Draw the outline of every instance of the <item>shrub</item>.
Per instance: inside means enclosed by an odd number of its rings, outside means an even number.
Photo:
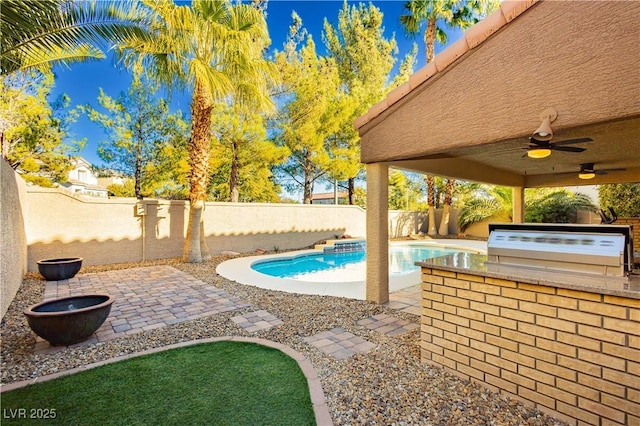
[[[533,200],[526,206],[525,217],[525,222],[542,223],[575,223],[577,220],[577,214],[578,210],[585,210],[594,212],[596,207],[587,195],[579,193],[574,194],[564,190],[559,190],[542,196]]]
[[[628,183],[626,184],[613,184],[601,185],[598,187],[599,197],[599,201],[601,208],[605,209],[612,207],[616,212],[619,217],[640,217],[640,183]]]

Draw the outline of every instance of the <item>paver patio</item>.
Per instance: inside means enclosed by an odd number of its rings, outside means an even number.
[[[98,293],[108,293],[115,297],[110,315],[92,338],[77,345],[85,345],[105,341],[132,334],[219,313],[231,311],[250,306],[248,303],[175,268],[165,265],[162,265],[79,275],[69,280],[47,282],[44,295],[44,299]],[[53,347],[39,337],[33,350],[37,353],[49,353],[64,349],[64,347]]]
[[[248,307],[250,304],[171,266],[155,266],[82,274],[68,280],[46,282],[44,299],[99,293],[110,294],[116,298],[109,316],[92,338],[76,345],[89,345],[189,320]],[[373,344],[340,328],[304,338],[310,344],[338,359],[365,352],[373,348]],[[245,331],[251,333],[282,324],[281,320],[264,309],[235,316],[231,320]],[[401,334],[418,326],[405,320],[382,314],[384,318],[378,316],[362,320],[358,323],[391,336]],[[390,308],[419,315],[420,305],[420,285],[390,294],[390,301],[385,305]],[[50,353],[60,351],[65,347],[54,347],[38,336],[34,349],[34,353]]]

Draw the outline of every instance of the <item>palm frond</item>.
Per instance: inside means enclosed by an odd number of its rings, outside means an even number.
[[[6,74],[48,62],[61,62],[66,63],[82,59],[82,52],[86,58],[99,58],[104,56],[102,50],[109,47],[113,44],[133,37],[141,39],[146,37],[147,11],[134,0],[120,1],[80,1],[76,2],[67,0],[4,0],[0,9],[2,28],[0,43],[0,74]],[[48,55],[50,60],[45,61]]]

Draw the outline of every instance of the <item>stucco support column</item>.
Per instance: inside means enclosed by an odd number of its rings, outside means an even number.
[[[388,167],[386,163],[366,164],[367,193],[366,226],[367,252],[366,257],[366,300],[380,304],[386,303],[389,299],[388,245]]]
[[[525,202],[524,187],[512,187],[512,204],[513,218],[512,223],[524,223],[524,208]]]

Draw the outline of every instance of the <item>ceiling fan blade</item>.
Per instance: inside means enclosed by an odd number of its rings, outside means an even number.
[[[586,148],[574,147],[556,146],[552,145],[550,148],[553,150],[560,151],[571,152],[578,153],[582,152],[586,150]]]
[[[610,168],[608,169],[602,169],[598,171],[609,172],[626,171],[626,168]],[[597,171],[596,173],[598,173]]]
[[[586,137],[588,138],[581,138],[565,140],[564,141],[552,142],[551,145],[558,146],[559,146],[582,143],[589,142],[593,141],[593,139]]]
[[[550,145],[549,141],[544,141],[538,140],[532,137],[529,138],[530,142],[530,148],[548,147]]]
[[[608,171],[602,170],[596,170],[593,172],[597,175],[604,175],[608,174]]]

